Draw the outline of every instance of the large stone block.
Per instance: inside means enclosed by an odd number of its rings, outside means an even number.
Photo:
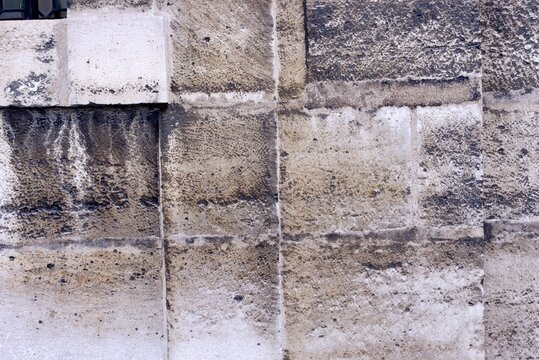
[[[279,307],[278,270],[279,251],[275,239],[263,240],[255,242],[226,238],[192,238],[185,241],[168,245],[167,253],[167,293],[169,333],[169,355],[171,359],[193,360],[197,359],[272,360],[281,360],[281,354],[278,332]]]
[[[402,0],[360,0],[356,1],[344,0],[307,0],[307,26],[308,48],[307,60],[309,81],[340,80],[352,81],[377,79],[424,78],[439,78],[448,79],[463,75],[480,72],[480,30],[478,0],[448,1]]]
[[[243,235],[276,234],[278,226],[276,203],[277,195],[276,160],[276,122],[274,112],[265,108],[251,108],[240,106],[230,107],[198,108],[171,107],[164,116],[161,135],[163,159],[162,170],[164,223],[166,236],[170,238],[188,235]]]
[[[159,7],[170,15],[172,79],[171,86],[172,93],[197,92],[268,91],[273,92],[273,63],[272,42],[273,22],[270,0],[253,0],[249,1],[237,0],[158,0]]]
[[[0,280],[2,284],[2,295],[0,299],[0,344],[1,358],[5,360],[82,359],[134,359],[165,359],[164,301],[161,276],[162,262],[159,252],[154,248],[135,244],[124,246],[98,242],[92,247],[72,246],[60,249],[44,248],[0,249]]]
[[[333,110],[315,110],[307,112],[279,112],[281,171],[280,195],[283,232],[291,234],[329,232],[338,231],[360,231],[372,228],[391,228],[405,226],[411,222],[411,109],[404,107],[385,107],[373,112],[344,108]]]
[[[307,236],[283,243],[283,279],[288,359],[455,359],[484,359],[484,343],[482,291],[482,240],[469,238],[446,241],[433,241],[416,236],[413,230],[395,230],[382,233],[372,233],[362,237],[331,235],[325,237]]]
[[[484,282],[485,302],[485,313],[486,351],[487,359],[535,359],[539,353],[539,305],[538,301],[539,293],[539,264],[537,260],[539,256],[539,225],[535,223],[526,225],[512,224],[492,224],[488,227],[490,238],[485,250],[485,278]]]
[[[537,140],[539,136],[539,128],[537,124],[539,120],[539,109],[532,109],[522,105],[519,109],[484,109],[484,141],[485,207],[487,218],[492,219],[525,219],[539,216],[539,144]]]
[[[503,1],[505,0],[481,0],[483,63],[482,69],[483,75],[483,91],[504,91],[535,88],[539,87],[539,24],[539,7],[536,0]]]
[[[67,77],[66,24],[65,20],[58,20],[54,21],[0,21],[0,55],[0,106],[43,106],[66,105],[68,100]]]
[[[459,105],[448,105],[436,107],[418,107],[416,111],[419,142],[418,166],[418,212],[420,224],[427,226],[481,225],[483,221],[482,190],[482,159],[481,155],[482,109],[479,103],[468,103]]]
[[[5,109],[2,113],[2,130],[0,146],[4,151],[0,159],[3,183],[0,187],[2,195],[0,211],[3,220],[0,229],[0,243],[48,243],[52,241],[115,238],[145,238],[159,235],[158,137],[158,110],[144,107],[133,108],[81,109],[53,108],[40,110]]]
[[[69,81],[70,85],[70,105],[87,104],[121,104],[166,103],[168,99],[168,89],[166,39],[164,21],[162,17],[149,14],[126,13],[122,14],[115,13],[109,14],[100,13],[99,15],[85,16],[68,20]]]

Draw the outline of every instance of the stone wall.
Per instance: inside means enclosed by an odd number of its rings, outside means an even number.
[[[539,6],[533,1],[470,0],[152,0],[72,0],[67,19],[48,21],[0,21],[0,117],[0,355],[1,359],[490,359],[535,358],[539,352],[537,284],[539,249]]]

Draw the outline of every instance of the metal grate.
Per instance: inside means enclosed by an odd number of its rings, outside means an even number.
[[[0,0],[0,20],[18,20],[41,19],[52,19],[65,18],[67,11],[67,0]]]

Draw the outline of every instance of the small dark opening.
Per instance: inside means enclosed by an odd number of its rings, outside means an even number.
[[[67,14],[67,0],[0,0],[0,20],[19,20],[42,19],[54,19],[65,18]]]

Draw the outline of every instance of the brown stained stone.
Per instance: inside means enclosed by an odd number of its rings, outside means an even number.
[[[418,210],[420,224],[427,226],[481,225],[483,220],[482,193],[482,170],[481,147],[482,115],[480,103],[469,103],[459,105],[448,105],[436,107],[420,107],[416,109],[417,125],[419,136],[418,182],[419,203]]]
[[[482,44],[483,58],[482,62],[483,84],[484,91],[504,91],[535,88],[539,87],[539,23],[539,5],[536,0],[520,0],[516,1],[494,0],[481,0],[482,34]]]
[[[96,247],[29,248],[0,250],[0,281],[2,285],[2,295],[0,299],[0,330],[1,358],[5,360],[82,359],[165,359],[165,346],[163,320],[163,292],[160,272],[162,267],[161,253],[153,247],[137,246],[120,246],[101,243]]]
[[[528,109],[527,105],[523,104],[520,109],[516,107],[509,111],[500,109],[496,110],[487,108],[484,109],[484,139],[485,209],[488,219],[525,219],[539,216],[539,144],[537,140],[539,136],[539,113],[538,109]]]
[[[490,227],[491,233],[491,238],[485,249],[485,278],[484,282],[485,304],[486,359],[535,359],[539,353],[539,335],[538,331],[539,313],[539,264],[537,260],[539,256],[539,228],[537,224],[523,225],[509,224],[497,229]]]
[[[280,199],[283,232],[290,234],[330,232],[337,231],[359,231],[372,228],[392,228],[405,226],[411,222],[411,199],[410,195],[411,171],[411,110],[407,108],[386,107],[372,113],[348,108],[302,112],[280,112],[279,121],[281,169]]]
[[[482,239],[467,239],[445,241],[434,241],[417,237],[413,230],[401,230],[369,235],[363,237],[331,235],[325,237],[307,236],[283,243],[283,279],[288,359],[325,359],[484,359],[484,336],[482,318],[483,310],[481,284],[482,276]]]
[[[144,107],[133,108],[81,109],[52,108],[41,110],[24,110],[6,109],[2,112],[3,130],[0,146],[5,150],[1,162],[3,177],[2,192],[7,196],[2,199],[0,211],[4,220],[0,226],[1,242],[25,244],[47,243],[63,240],[80,240],[114,238],[145,238],[159,235],[158,140],[158,110]]]
[[[282,101],[300,97],[304,88],[306,75],[305,50],[304,11],[303,7],[305,3],[301,0],[276,0],[277,9],[276,24],[279,65],[279,99]]]
[[[277,193],[276,166],[276,124],[274,112],[265,108],[251,108],[239,106],[218,108],[194,108],[170,107],[164,118],[161,136],[163,159],[162,170],[165,237],[173,238],[177,236],[212,235],[243,235],[276,234],[278,224],[276,206]]]
[[[158,0],[157,2],[161,10],[169,14],[170,18],[171,49],[173,54],[171,58],[172,70],[171,91],[176,94],[187,92],[201,92],[266,91],[273,92],[273,57],[272,48],[273,22],[270,0],[253,0],[249,1],[237,0]]]
[[[255,242],[229,238],[191,238],[178,243],[169,243],[167,251],[167,294],[169,333],[169,354],[171,359],[208,359],[212,358],[242,360],[254,359],[267,360],[271,359],[280,360],[280,347],[278,341],[279,294],[278,265],[279,253],[276,239],[260,240]]]
[[[308,48],[307,61],[309,81],[340,80],[349,81],[410,78],[415,79],[428,78],[449,79],[464,75],[480,72],[480,25],[478,0],[444,1],[407,0],[306,0],[306,7]]]

